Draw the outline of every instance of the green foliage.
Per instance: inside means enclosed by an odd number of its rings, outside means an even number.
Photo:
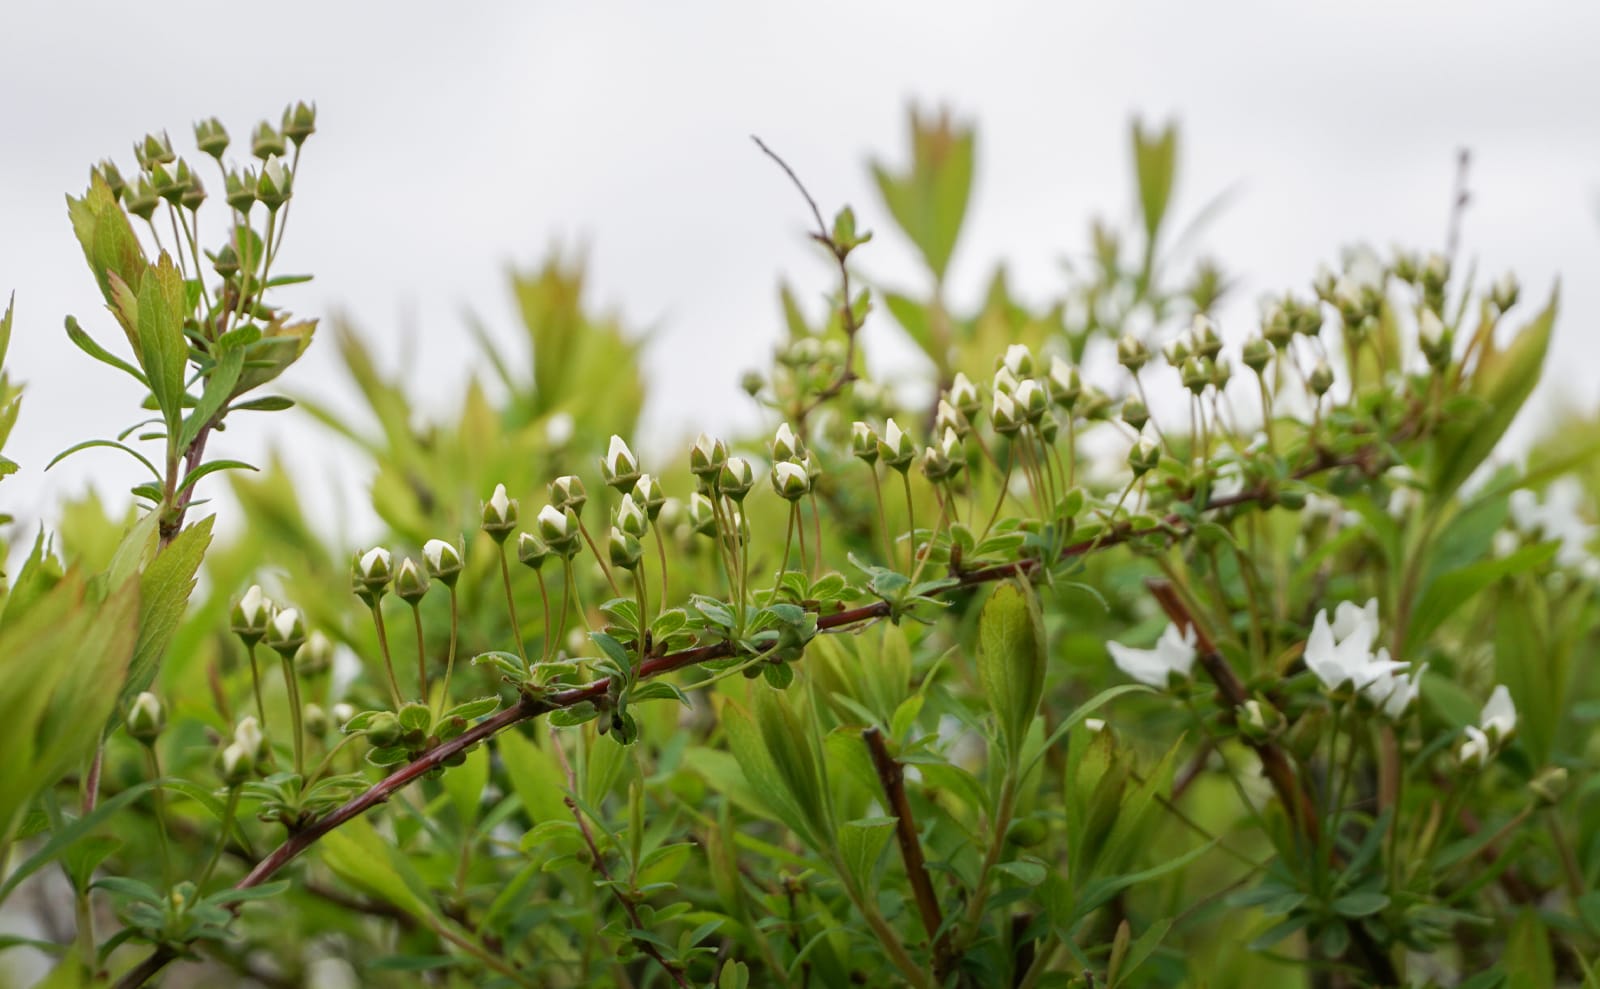
[[[419,397],[348,322],[332,338],[365,414],[337,416],[322,396],[248,395],[292,366],[314,335],[275,301],[301,277],[274,273],[300,150],[316,119],[303,103],[252,133],[256,169],[222,169],[229,214],[219,249],[200,251],[199,182],[160,135],[140,141],[134,182],[101,164],[68,215],[126,346],[105,347],[69,316],[68,337],[94,361],[140,381],[154,419],[66,450],[117,448],[146,470],[129,515],[88,498],[63,506],[57,536],[38,535],[0,602],[0,847],[9,907],[58,868],[77,908],[71,943],[0,933],[0,952],[44,951],[53,985],[138,985],[181,963],[216,985],[251,979],[309,983],[313,954],[336,953],[369,985],[920,986],[1591,985],[1600,929],[1596,642],[1596,422],[1576,418],[1531,451],[1525,470],[1487,468],[1539,378],[1557,307],[1519,318],[1514,281],[1477,291],[1440,255],[1351,253],[1337,272],[1272,300],[1243,344],[1226,343],[1210,317],[1232,285],[1212,261],[1178,268],[1179,129],[1132,127],[1133,231],[1099,225],[1055,298],[1023,302],[997,267],[979,304],[958,311],[943,294],[973,190],[974,127],[914,112],[905,166],[872,165],[882,210],[821,212],[789,166],[837,279],[822,315],[780,290],[783,342],[746,390],[782,429],[663,453],[630,449],[649,377],[636,332],[586,305],[582,265],[562,257],[509,273],[516,346],[471,321],[482,371],[436,421],[418,421]],[[259,473],[205,454],[210,432],[295,405],[345,440],[368,472],[381,546],[355,547],[300,497],[308,468],[277,455]],[[865,354],[892,319],[933,364],[937,397],[916,407],[870,378]],[[853,265],[885,222],[905,235],[928,270],[921,290],[859,289]],[[227,541],[187,512],[225,470],[244,522]],[[222,163],[227,133],[213,120],[195,128],[202,153]],[[0,442],[17,420],[19,391],[0,375]]]

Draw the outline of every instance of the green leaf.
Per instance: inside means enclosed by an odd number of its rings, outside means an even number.
[[[77,443],[57,454],[45,467],[47,471],[72,454],[91,448],[103,447],[115,449],[125,453],[139,461],[159,482],[163,479],[162,475],[148,459],[132,448],[122,443],[110,440],[95,439]]]
[[[242,469],[254,472],[259,469],[253,465],[239,460],[224,459],[203,463],[185,475],[175,491],[180,494],[194,485],[205,476],[224,470]]]
[[[1501,962],[1507,974],[1506,989],[1551,989],[1555,984],[1555,972],[1548,931],[1536,912],[1526,909],[1517,918],[1512,927]]]
[[[1553,557],[1558,548],[1558,543],[1551,542],[1521,548],[1502,558],[1482,560],[1444,574],[1431,583],[1414,609],[1412,621],[1407,632],[1406,655],[1413,655],[1430,634],[1463,604],[1500,579],[1540,567]]]
[[[4,882],[0,884],[0,903],[21,883],[44,866],[59,858],[75,844],[89,835],[121,809],[142,797],[161,782],[147,779],[100,801],[90,814],[72,820],[63,827],[52,832],[44,844],[6,876]]]
[[[180,449],[187,450],[205,426],[209,424],[230,396],[244,368],[245,352],[242,346],[223,348],[215,364],[205,376],[205,383],[202,393],[193,410],[184,422],[180,436]]]
[[[183,406],[185,368],[188,356],[188,342],[183,333],[183,321],[186,313],[183,280],[171,257],[163,251],[156,265],[151,267],[138,289],[138,355],[157,405],[165,418],[169,435],[178,435]]]
[[[529,818],[536,823],[571,819],[563,799],[567,788],[565,775],[551,754],[520,733],[514,731],[502,733],[496,737],[495,744],[512,787]]]
[[[79,199],[67,198],[69,216],[76,236],[102,295],[121,323],[130,341],[137,348],[134,318],[117,305],[113,290],[113,280],[118,280],[135,293],[139,290],[149,265],[127,215],[102,177],[95,174],[85,195]]]
[[[1037,713],[1043,687],[1045,664],[1045,645],[1042,621],[1036,596],[1028,585],[1009,581],[998,586],[985,604],[979,618],[977,668],[987,701],[995,717],[1008,758],[1008,765],[1015,766],[1026,734]]]
[[[871,167],[878,189],[896,222],[920,252],[936,280],[943,280],[963,224],[973,180],[975,137],[972,127],[954,123],[946,112],[926,119],[914,110],[911,114],[912,162],[908,173],[896,175],[877,162]]]
[[[66,330],[70,340],[90,357],[130,375],[144,387],[149,387],[148,379],[142,371],[106,350],[82,329],[75,317],[68,315],[65,320]]]
[[[1153,245],[1167,211],[1175,179],[1177,152],[1177,127],[1170,124],[1156,132],[1147,132],[1142,122],[1135,121],[1132,131],[1132,141],[1141,212],[1148,242]]]
[[[462,765],[451,768],[444,774],[442,785],[450,800],[464,831],[470,831],[476,823],[489,775],[489,762],[487,748],[478,746],[467,753]]]
[[[341,878],[368,893],[420,919],[432,913],[431,898],[421,878],[416,875],[409,858],[376,832],[371,823],[365,818],[355,818],[324,836],[319,842],[324,862]]]
[[[859,888],[868,889],[874,868],[896,825],[895,817],[881,817],[863,818],[847,822],[838,830],[837,839],[840,856],[851,878]]]
[[[208,516],[182,530],[151,562],[139,579],[142,597],[138,639],[121,697],[124,704],[154,680],[163,655],[181,623],[195,584],[195,578],[211,539],[214,516]]]
[[[1330,906],[1334,912],[1342,916],[1354,918],[1369,916],[1386,908],[1389,903],[1389,897],[1384,894],[1372,891],[1348,893],[1335,899]]]
[[[1540,376],[1558,306],[1559,290],[1554,290],[1545,309],[1502,350],[1495,347],[1492,334],[1485,335],[1476,367],[1467,383],[1469,393],[1487,403],[1485,413],[1468,421],[1447,418],[1440,424],[1435,449],[1433,498],[1446,499],[1471,475],[1495,447],[1531,393]]]

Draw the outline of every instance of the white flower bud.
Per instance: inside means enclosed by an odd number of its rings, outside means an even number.
[[[626,533],[636,538],[642,538],[648,530],[649,521],[645,512],[634,499],[632,492],[623,495],[617,511],[617,527]]]
[[[1032,352],[1025,344],[1011,344],[1007,349],[1003,358],[1003,366],[1013,374],[1018,380],[1032,376],[1034,372],[1035,364]]]
[[[981,400],[976,386],[963,372],[957,372],[950,387],[949,394],[949,402],[969,419],[981,411]]]
[[[423,551],[424,560],[431,577],[439,580],[449,586],[453,586],[464,565],[460,552],[453,544],[440,539],[430,539],[424,544]]]
[[[602,473],[605,478],[606,483],[620,491],[631,490],[633,483],[637,481],[640,472],[638,462],[632,451],[620,435],[612,435],[606,456],[601,462]]]
[[[792,502],[804,496],[810,489],[810,480],[804,467],[791,461],[781,461],[773,465],[771,476],[771,482],[776,492],[782,497]]]
[[[139,741],[148,745],[158,737],[165,723],[165,714],[159,699],[151,692],[145,691],[138,694],[129,709],[126,719],[126,727],[130,736]]]
[[[855,421],[852,426],[852,454],[870,464],[875,463],[879,455],[879,440],[876,433],[868,423],[861,421]]]
[[[793,460],[803,452],[800,444],[791,429],[789,424],[785,422],[778,427],[772,443],[772,458],[774,462]]]

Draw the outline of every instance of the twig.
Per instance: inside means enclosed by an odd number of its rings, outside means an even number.
[[[810,236],[825,247],[835,260],[840,274],[840,310],[841,324],[846,335],[846,351],[841,369],[835,380],[797,410],[794,418],[796,427],[803,432],[807,416],[823,403],[841,393],[845,386],[858,378],[853,369],[857,335],[861,327],[856,320],[852,298],[847,258],[855,244],[841,244],[832,236],[814,199],[791,167],[758,137],[752,134],[753,142],[784,171],[805,199],[817,224],[817,231]]]
[[[1456,174],[1447,229],[1446,248],[1446,257],[1453,262],[1458,252],[1461,230],[1464,213],[1471,200],[1471,195],[1467,185],[1471,161],[1471,150],[1464,147],[1458,150]]]
[[[904,784],[903,768],[891,755],[877,726],[869,726],[862,733],[876,772],[883,786],[888,805],[896,820],[896,834],[904,866],[923,925],[933,944],[935,977],[941,984],[949,972],[953,958],[948,930],[943,930],[943,915],[926,866],[926,861]]]

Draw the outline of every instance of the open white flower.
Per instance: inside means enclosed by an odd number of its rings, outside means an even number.
[[[1469,725],[1464,728],[1466,738],[1457,750],[1457,757],[1463,767],[1475,768],[1484,764],[1488,759],[1493,744],[1481,729]]]
[[[1140,682],[1159,689],[1167,688],[1172,673],[1184,678],[1189,676],[1196,657],[1196,637],[1193,625],[1181,633],[1175,624],[1169,624],[1153,649],[1138,649],[1115,642],[1108,642],[1107,646],[1117,667],[1128,676]]]
[[[1526,534],[1537,535],[1560,544],[1556,559],[1561,566],[1583,568],[1594,558],[1587,548],[1596,535],[1596,527],[1584,521],[1581,514],[1585,500],[1585,493],[1579,481],[1569,477],[1554,481],[1548,488],[1543,504],[1532,490],[1520,489],[1511,494],[1508,506],[1514,528]]]
[[[1376,599],[1371,599],[1363,608],[1343,601],[1337,606],[1331,626],[1325,610],[1318,613],[1304,651],[1304,662],[1330,691],[1348,685],[1361,690],[1381,676],[1405,668],[1407,664],[1390,660],[1385,650],[1374,658],[1372,647],[1378,636],[1378,608]]]
[[[1398,676],[1387,672],[1380,674],[1362,689],[1364,696],[1382,711],[1385,716],[1392,720],[1400,720],[1420,694],[1420,681],[1427,668],[1427,664],[1423,664],[1407,676]],[[1380,662],[1388,662],[1389,655],[1386,649],[1379,649],[1376,659]]]

